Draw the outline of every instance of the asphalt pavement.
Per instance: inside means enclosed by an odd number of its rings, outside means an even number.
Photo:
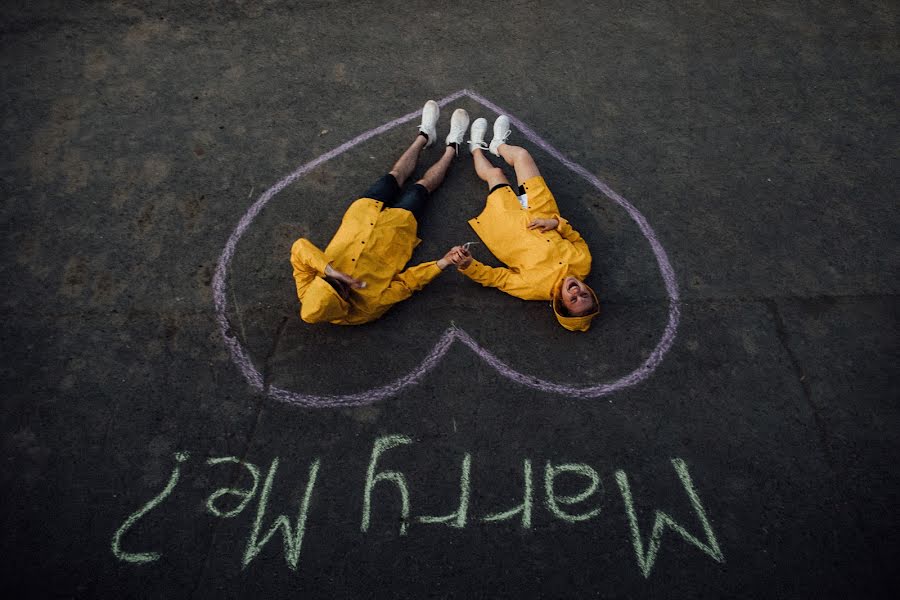
[[[640,3],[210,2],[168,5],[155,2],[7,2],[0,9],[2,245],[0,312],[3,452],[0,552],[9,597],[59,598],[889,598],[898,593],[900,414],[898,144],[899,5],[895,2]],[[531,150],[564,215],[588,242],[603,312],[586,335],[562,331],[545,302],[523,302],[449,271],[375,323],[352,328],[302,323],[288,259],[295,238],[326,246],[348,204],[388,169],[417,133],[415,113],[428,98],[443,102],[438,135],[445,135],[455,107],[492,121],[501,110],[515,120],[510,141]],[[431,196],[412,263],[436,259],[452,245],[477,239],[466,221],[480,212],[487,191],[462,148],[443,186]],[[422,153],[417,174],[440,156],[440,143]],[[475,257],[498,265],[483,244]]]

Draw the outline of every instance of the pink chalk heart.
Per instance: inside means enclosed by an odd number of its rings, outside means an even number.
[[[480,345],[462,329],[451,325],[444,331],[423,361],[407,374],[382,386],[361,392],[343,395],[320,395],[306,394],[273,386],[265,388],[262,375],[255,367],[246,350],[237,338],[230,333],[231,327],[226,316],[226,288],[228,268],[233,257],[237,243],[265,205],[284,188],[325,162],[376,136],[419,117],[420,111],[412,112],[366,132],[298,168],[263,193],[243,216],[229,238],[218,262],[213,281],[214,302],[218,324],[232,360],[250,385],[274,399],[302,406],[318,408],[357,406],[376,402],[395,395],[407,388],[416,384],[442,360],[454,342],[459,341],[504,377],[522,385],[543,391],[583,399],[601,397],[641,382],[652,374],[674,342],[680,315],[679,294],[675,276],[665,251],[644,216],[629,202],[580,165],[573,162],[539,136],[529,127],[506,111],[471,90],[460,90],[437,102],[442,106],[466,96],[495,113],[507,115],[516,130],[627,212],[649,243],[658,265],[669,300],[668,321],[656,346],[646,359],[633,371],[611,382],[576,385],[553,382],[534,377],[513,369]]]

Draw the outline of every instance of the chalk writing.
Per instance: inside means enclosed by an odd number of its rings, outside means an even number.
[[[522,461],[523,469],[522,502],[509,509],[498,512],[485,511],[473,490],[471,474],[478,463],[471,453],[464,451],[460,464],[459,485],[453,512],[443,515],[413,515],[413,494],[406,476],[400,469],[383,469],[381,465],[390,450],[415,444],[409,436],[395,434],[379,437],[374,441],[362,488],[362,507],[361,532],[366,533],[370,529],[375,489],[384,489],[377,497],[388,506],[396,506],[399,494],[400,536],[408,536],[414,525],[418,532],[436,524],[462,530],[474,523],[495,523],[519,518],[521,530],[533,531],[534,506],[544,506],[548,517],[574,526],[599,516],[605,495],[600,474],[590,465],[580,462],[557,464],[546,460],[543,477],[542,502],[535,503],[532,460],[527,458]],[[206,460],[206,466],[235,465],[247,470],[253,483],[246,488],[220,487],[208,496],[205,503],[207,513],[217,518],[232,519],[243,513],[255,498],[256,508],[241,559],[242,568],[247,568],[277,533],[281,535],[285,562],[292,571],[298,569],[304,538],[307,534],[321,462],[319,458],[311,459],[304,489],[293,519],[286,514],[277,514],[268,527],[264,525],[279,467],[279,457],[273,458],[260,487],[260,469],[252,463],[233,457],[219,457]],[[641,533],[633,494],[627,474],[621,469],[614,472],[639,573],[645,578],[649,577],[661,551],[663,535],[666,529],[673,531],[689,545],[721,564],[725,559],[686,463],[681,458],[671,458],[671,463],[702,530],[702,537],[695,536],[665,512],[655,509],[653,525],[646,543]],[[172,472],[164,488],[134,513],[129,515],[112,536],[112,553],[118,560],[132,564],[152,563],[160,558],[160,552],[127,552],[122,549],[122,538],[134,525],[168,498],[179,483],[182,463],[188,460],[188,453],[178,453]],[[573,478],[565,488],[580,490],[570,494],[559,493],[565,478]],[[237,501],[233,507],[228,500]]]
[[[259,469],[254,465],[232,457],[222,457],[220,458],[212,458],[207,460],[207,465],[212,466],[220,464],[238,464],[246,468],[250,473],[253,480],[253,485],[251,489],[245,490],[226,487],[218,490],[211,494],[206,503],[207,510],[216,517],[229,518],[237,516],[246,506],[252,499],[256,492],[259,481]],[[242,498],[238,505],[229,511],[222,511],[215,506],[216,501],[224,495],[231,495]]]
[[[375,441],[367,471],[364,494],[361,528],[362,532],[366,532],[370,524],[371,502],[371,495],[373,487],[380,481],[389,481],[394,483],[400,491],[402,504],[401,513],[400,535],[406,535],[409,524],[410,504],[408,488],[405,477],[402,473],[395,471],[383,471],[376,474],[375,469],[378,460],[383,452],[395,447],[412,443],[411,438],[401,435],[393,435],[379,438]]]
[[[521,528],[530,530],[532,521],[533,490],[532,471],[531,461],[528,459],[523,460],[524,482],[523,502],[518,506],[504,512],[488,514],[482,518],[483,522],[495,522],[510,519],[521,513]]]
[[[451,526],[457,528],[463,528],[467,520],[469,500],[471,492],[470,483],[471,459],[471,454],[467,453],[464,456],[461,469],[459,502],[457,510],[448,515],[439,517],[431,516],[420,516],[418,519],[420,523],[446,523]]]
[[[638,566],[645,578],[649,577],[661,544],[662,534],[666,527],[679,534],[685,541],[699,549],[718,562],[724,562],[724,557],[707,518],[705,511],[695,490],[685,462],[674,457],[671,462],[679,477],[706,536],[708,544],[702,543],[667,514],[659,510],[655,511],[655,519],[646,553],[644,551],[636,513],[627,476],[624,471],[618,470],[615,475],[625,506]]]
[[[308,511],[320,464],[320,459],[314,460],[311,464],[307,481],[306,489],[299,507],[296,526],[292,529],[289,517],[280,514],[260,541],[259,535],[274,479],[278,466],[277,456],[272,462],[261,492],[252,531],[243,556],[243,567],[245,568],[279,529],[281,530],[286,562],[292,570],[296,570],[306,526]]]
[[[580,514],[570,514],[563,510],[560,505],[569,506],[580,503],[590,497],[598,489],[600,482],[599,474],[590,466],[583,464],[566,464],[553,466],[548,462],[545,469],[545,494],[548,509],[558,518],[573,523],[588,520],[601,513],[599,507]],[[554,479],[562,473],[574,473],[591,480],[589,486],[579,494],[568,496],[557,496],[554,490]]]
[[[112,552],[119,559],[125,562],[136,564],[148,563],[158,560],[162,554],[156,552],[131,553],[121,550],[121,540],[127,531],[132,528],[137,521],[155,508],[170,495],[176,486],[180,476],[180,465],[190,457],[188,453],[180,452],[175,454],[176,464],[164,489],[134,513],[128,516],[124,523],[116,530],[112,542]]]
[[[466,332],[452,325],[446,329],[422,361],[407,374],[382,386],[354,394],[340,395],[315,395],[264,385],[262,376],[239,339],[233,333],[227,315],[227,299],[226,290],[228,273],[238,242],[264,207],[281,191],[319,166],[372,138],[419,117],[420,111],[411,112],[365,132],[349,141],[301,166],[268,189],[254,202],[240,220],[228,240],[218,261],[213,280],[213,296],[217,320],[222,336],[230,355],[250,386],[276,400],[304,406],[320,408],[369,404],[395,395],[405,388],[419,383],[443,358],[455,341],[459,341],[503,376],[521,385],[569,397],[584,399],[601,397],[641,382],[654,372],[673,343],[680,318],[680,300],[676,277],[666,252],[646,219],[637,208],[582,166],[570,160],[528,126],[505,110],[473,91],[464,88],[438,101],[441,107],[462,97],[467,97],[495,113],[508,115],[511,123],[522,135],[624,210],[637,225],[650,245],[669,299],[668,321],[658,342],[643,363],[629,373],[611,382],[582,385],[544,380],[515,370],[479,344]]]

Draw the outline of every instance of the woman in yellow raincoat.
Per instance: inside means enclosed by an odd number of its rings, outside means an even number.
[[[417,237],[417,218],[427,203],[430,194],[442,183],[468,128],[469,118],[465,110],[459,109],[452,114],[450,132],[446,139],[447,146],[441,158],[412,186],[401,195],[401,188],[415,168],[420,152],[435,142],[439,107],[433,100],[424,106],[420,132],[389,173],[382,177],[348,208],[337,232],[324,251],[302,238],[293,243],[290,257],[298,297],[301,304],[300,317],[308,323],[328,322],[333,324],[354,325],[370,322],[380,317],[392,306],[421,289],[452,264],[458,264],[462,259],[461,248],[452,248],[443,258],[403,269],[420,241]]]
[[[484,286],[497,288],[524,300],[550,300],[557,320],[565,328],[572,331],[587,331],[593,319],[599,312],[599,302],[593,290],[583,282],[591,268],[591,255],[586,243],[560,214],[554,198],[529,152],[523,148],[505,143],[510,131],[508,118],[502,115],[495,121],[492,140],[489,146],[483,142],[488,123],[482,117],[473,122],[469,144],[477,174],[490,188],[484,211],[468,222],[491,252],[509,267],[492,268],[472,259],[466,250],[458,266],[460,272]],[[494,166],[484,154],[485,149],[502,158],[514,168],[519,185],[519,195],[514,191],[502,170]]]

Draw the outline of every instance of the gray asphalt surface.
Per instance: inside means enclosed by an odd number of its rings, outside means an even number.
[[[898,6],[896,2],[650,3],[298,3],[214,1],[169,7],[153,2],[5,2],[0,10],[2,100],[2,310],[3,578],[13,597],[606,598],[887,598],[898,592],[898,288]],[[680,318],[673,346],[648,379],[611,395],[583,399],[524,386],[505,378],[459,341],[420,382],[366,407],[308,408],[271,398],[273,388],[309,395],[348,395],[384,386],[416,368],[451,324],[526,376],[579,386],[614,381],[638,367],[657,346],[671,307],[651,246],[624,210],[515,131],[511,140],[532,150],[564,213],[591,246],[603,314],[587,335],[567,334],[554,324],[547,305],[519,301],[449,272],[376,323],[358,328],[310,327],[299,320],[288,258],[291,241],[304,235],[324,247],[349,203],[388,168],[416,133],[415,123],[400,125],[315,168],[272,199],[237,243],[226,286],[228,334],[241,343],[263,383],[257,391],[234,363],[216,319],[211,280],[226,243],[254,200],[291,171],[371,129],[465,88],[498,104],[634,205],[654,230],[677,276]],[[485,193],[464,150],[424,218],[414,262],[436,258],[451,245],[476,238],[465,222],[480,211]],[[454,107],[493,120],[495,113],[466,96],[444,107],[438,131],[444,136]],[[264,539],[280,514],[291,528]],[[524,504],[530,506],[502,521],[484,519]],[[403,443],[371,459],[378,441]],[[398,480],[406,486],[409,512],[406,520]],[[420,172],[441,152],[424,152]]]

